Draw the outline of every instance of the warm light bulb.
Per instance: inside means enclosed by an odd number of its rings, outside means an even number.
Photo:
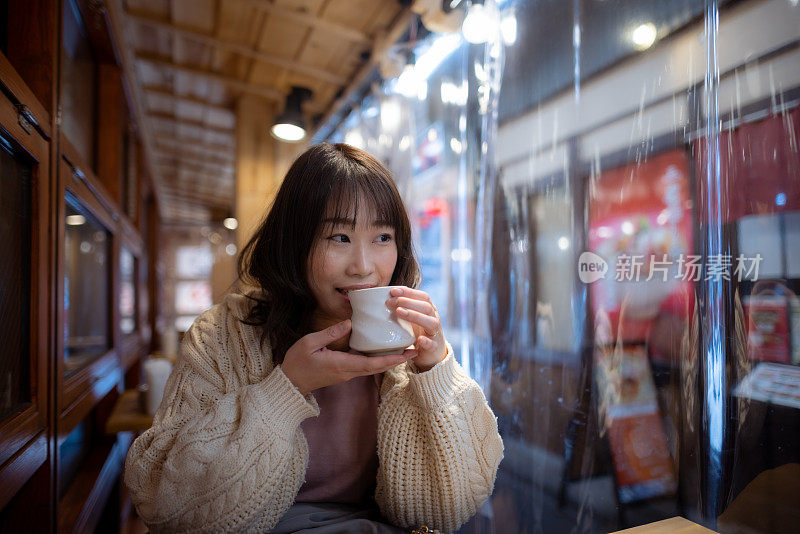
[[[645,23],[635,28],[631,35],[631,39],[637,49],[644,50],[652,46],[656,39],[657,35],[656,27],[651,23]]]
[[[224,219],[223,224],[227,229],[232,230],[236,230],[238,227],[238,222],[236,218],[229,217],[229,218]]]
[[[305,136],[306,133],[304,129],[296,125],[287,123],[280,123],[272,126],[271,131],[272,135],[277,138],[284,141],[294,142],[302,140]]]

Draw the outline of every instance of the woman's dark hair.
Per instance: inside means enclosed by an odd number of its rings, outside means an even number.
[[[405,208],[390,171],[375,158],[363,150],[344,144],[322,144],[314,145],[296,159],[287,173],[263,222],[241,252],[238,262],[238,272],[240,281],[263,289],[262,295],[252,297],[257,301],[244,322],[253,325],[262,325],[271,342],[274,364],[281,363],[288,348],[309,331],[311,315],[317,304],[307,280],[307,266],[312,247],[326,217],[357,219],[359,200],[364,195],[365,205],[372,206],[376,220],[388,222],[394,229],[398,255],[390,284],[416,287],[419,282],[419,268],[412,251],[410,223]],[[356,213],[349,213],[353,206]]]

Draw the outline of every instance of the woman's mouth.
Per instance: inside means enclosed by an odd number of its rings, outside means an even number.
[[[340,288],[336,287],[335,290],[342,295],[349,302],[348,292],[362,289],[366,289],[376,287],[376,285],[368,284],[354,286],[347,288]]]

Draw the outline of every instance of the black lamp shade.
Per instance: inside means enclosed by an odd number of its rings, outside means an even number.
[[[311,97],[311,90],[301,87],[293,87],[286,99],[286,104],[283,112],[277,116],[271,130],[272,135],[277,138],[284,141],[298,141],[304,138],[306,134],[306,124],[302,112],[302,103]]]

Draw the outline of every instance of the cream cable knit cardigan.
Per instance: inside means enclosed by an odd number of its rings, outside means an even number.
[[[240,295],[229,295],[223,303],[200,315],[186,335],[152,427],[136,439],[127,455],[124,478],[138,512],[152,532],[267,532],[291,506],[304,478],[308,457],[308,444],[299,426],[305,418],[317,416],[320,410],[312,394],[304,397],[277,366],[273,368],[269,343],[257,328],[241,323],[252,301]],[[452,532],[469,519],[490,496],[503,449],[495,418],[479,386],[465,374],[449,348],[446,358],[429,371],[417,375],[405,363],[385,373],[381,391],[378,431],[379,468],[375,498],[384,516],[398,526],[415,527],[421,525]]]

